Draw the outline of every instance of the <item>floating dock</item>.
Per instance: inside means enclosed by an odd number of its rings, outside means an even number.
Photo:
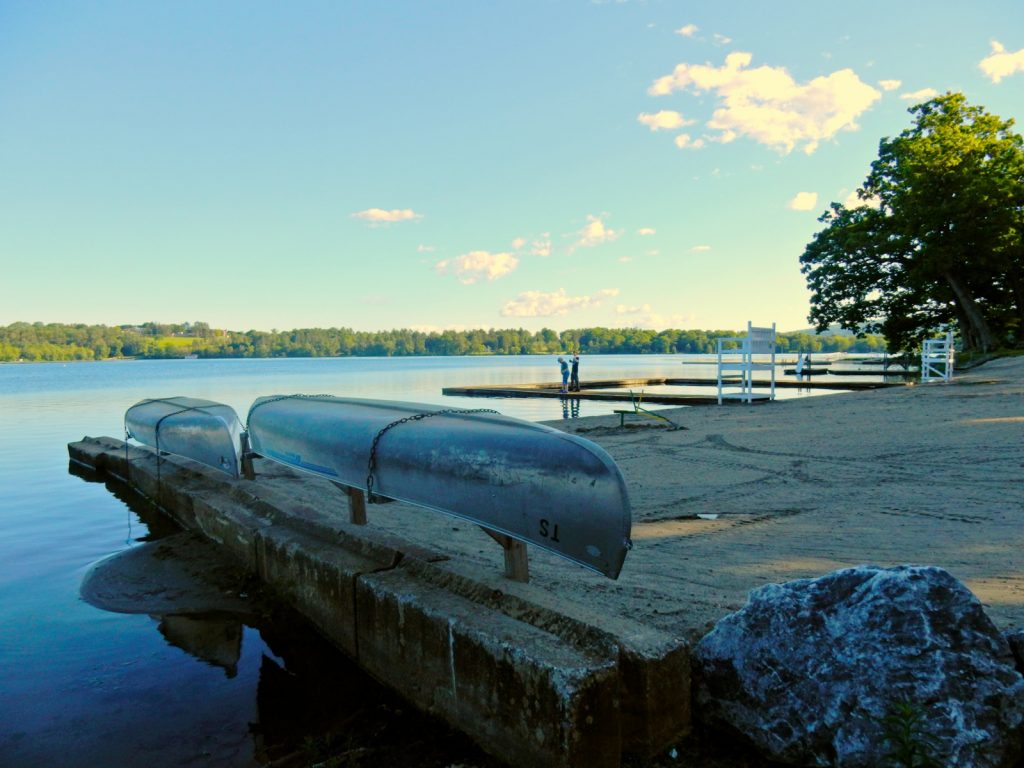
[[[665,386],[717,388],[717,378],[666,378],[662,377],[603,380],[591,380],[581,383],[582,390],[564,394],[558,382],[511,385],[484,385],[444,388],[441,393],[451,396],[507,398],[575,398],[587,400],[616,402],[631,401],[641,396],[643,403],[681,406],[717,404],[717,392],[630,392],[644,387]],[[776,379],[775,388],[815,389],[845,391],[907,386],[904,382],[878,381],[846,381],[834,376],[818,376],[804,380]],[[755,381],[755,394],[759,383],[767,388],[768,382]]]

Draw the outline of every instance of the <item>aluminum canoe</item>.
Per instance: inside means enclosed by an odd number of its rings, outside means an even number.
[[[617,578],[630,545],[631,511],[623,477],[617,465],[603,449],[590,441],[541,425],[490,412],[461,411],[433,405],[324,396],[267,396],[255,400],[246,419],[251,449],[260,456],[331,479],[338,483],[377,494],[458,517],[545,549],[612,578]],[[374,461],[371,484],[369,468],[372,450]]]
[[[240,468],[242,426],[234,409],[227,405],[202,399],[178,396],[166,398],[141,400],[125,412],[125,430],[128,437],[158,450],[186,457],[223,471],[234,477],[238,477]]]

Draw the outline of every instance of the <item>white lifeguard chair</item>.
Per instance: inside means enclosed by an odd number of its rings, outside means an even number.
[[[934,381],[940,381],[947,382],[951,380],[954,368],[955,351],[953,341],[953,335],[950,330],[944,337],[924,340],[921,357],[921,382],[926,383]]]
[[[775,400],[776,380],[776,330],[774,322],[771,327],[755,327],[748,321],[747,336],[722,338],[717,340],[717,401],[720,406],[725,399],[736,399],[749,403],[756,399]],[[769,371],[768,381],[758,380],[758,384],[769,384],[769,394],[755,393],[753,373],[759,370]]]

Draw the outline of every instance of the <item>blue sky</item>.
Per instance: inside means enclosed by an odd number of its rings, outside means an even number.
[[[119,323],[203,321],[234,330],[346,326],[359,329],[617,326],[738,329],[748,320],[789,330],[806,328],[809,296],[797,261],[830,200],[845,201],[864,179],[881,140],[910,126],[909,106],[951,89],[1002,117],[1024,118],[1024,2],[899,2],[560,2],[49,2],[0,0],[0,325],[16,321]]]

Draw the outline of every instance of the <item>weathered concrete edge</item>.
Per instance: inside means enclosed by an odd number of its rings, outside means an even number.
[[[620,751],[650,757],[685,736],[690,726],[689,647],[673,638],[635,643],[618,633],[591,625],[558,610],[506,594],[497,600],[491,587],[440,569],[415,553],[420,549],[364,528],[335,530],[282,512],[262,487],[258,498],[244,485],[176,457],[162,457],[159,468],[150,449],[130,447],[112,438],[87,438],[68,447],[72,460],[117,477],[155,501],[178,522],[216,542],[270,586],[290,600],[333,641],[375,675],[426,710],[437,713],[507,760],[542,765],[617,765]],[[449,697],[412,690],[418,668],[398,665],[389,638],[402,637],[402,621],[416,610],[446,644],[417,637],[424,653],[446,670],[461,669]],[[540,636],[558,637],[561,648],[575,648],[576,658],[554,663],[533,649],[546,647]],[[503,640],[489,635],[476,620],[483,608],[491,618],[487,626],[500,627]],[[413,583],[423,598],[413,604],[401,598]],[[532,709],[540,726],[528,728],[522,712]],[[503,693],[495,703],[494,681],[501,681]],[[562,723],[559,739],[550,733],[552,723]],[[505,701],[520,701],[520,709],[499,706]],[[481,673],[474,686],[472,668]]]

